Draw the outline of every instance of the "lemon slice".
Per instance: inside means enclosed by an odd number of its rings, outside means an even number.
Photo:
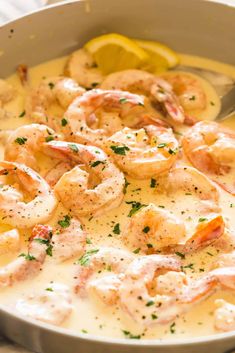
[[[155,73],[165,71],[170,68],[174,67],[179,64],[179,56],[171,49],[165,45],[161,43],[153,41],[137,40],[135,40],[136,43],[148,53],[150,57],[146,66],[145,64],[142,68]]]
[[[117,71],[128,69],[140,68],[148,61],[149,57],[145,50],[141,48],[136,42],[122,35],[113,33],[112,34],[108,34],[97,37],[91,40],[84,45],[85,49],[92,54],[96,63],[101,70],[104,74],[108,74]]]

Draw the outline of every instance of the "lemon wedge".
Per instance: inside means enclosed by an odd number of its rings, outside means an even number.
[[[138,68],[142,67],[150,58],[146,51],[139,46],[138,43],[124,36],[119,34],[112,33],[97,37],[91,40],[85,44],[85,48],[93,57],[96,63],[105,75],[106,74],[127,69],[131,69]]]
[[[161,43],[153,41],[137,40],[135,40],[136,44],[137,44],[148,53],[149,57],[148,63],[144,64],[142,68],[148,71],[150,71],[154,73],[165,71],[170,68],[174,67],[179,64],[179,56],[171,49],[165,45]]]

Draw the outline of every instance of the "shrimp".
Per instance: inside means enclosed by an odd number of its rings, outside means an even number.
[[[235,250],[229,253],[219,255],[216,260],[213,264],[213,267],[217,268],[225,267],[229,267],[234,266],[235,268]]]
[[[179,198],[183,195],[191,195],[196,198],[192,200],[192,208],[195,204],[195,213],[199,214],[198,221],[192,216],[190,223],[187,219],[187,225],[192,224],[194,229],[192,232],[192,227],[186,227],[186,237],[180,241],[177,247],[179,251],[186,252],[192,252],[211,244],[222,236],[224,232],[225,226],[219,205],[219,194],[215,185],[203,174],[191,167],[180,166],[182,167],[176,167],[170,171],[167,177],[163,177],[159,183],[162,184],[162,188],[167,191],[168,196],[178,193]]]
[[[144,207],[134,215],[131,217],[126,229],[122,235],[123,242],[132,250],[139,249],[143,252],[146,253],[155,251],[173,244],[179,243],[185,236],[186,231],[184,223],[179,219],[166,210],[161,209],[153,204],[150,204],[146,207]]]
[[[75,81],[69,78],[63,77],[57,76],[59,77],[52,77],[45,80],[36,88],[32,90],[26,101],[26,115],[34,120],[35,122],[43,124],[47,124],[56,129],[60,130],[63,125],[63,121],[58,121],[58,116],[56,117],[51,116],[49,109],[53,103],[57,103],[64,109],[66,109],[76,97],[80,96],[86,91],[78,85]]]
[[[205,109],[207,104],[207,98],[202,86],[199,80],[196,75],[188,74],[190,73],[180,72],[175,73],[171,72],[166,74],[161,74],[161,77],[169,83],[171,84],[174,92],[177,96],[181,105],[186,111],[190,111],[197,110],[201,111]]]
[[[94,88],[100,84],[103,80],[103,76],[101,72],[97,67],[91,54],[85,49],[79,49],[72,54],[69,58],[65,67],[65,75],[70,77],[76,81],[80,85],[86,88]]]
[[[182,144],[184,152],[194,167],[198,169],[209,176],[228,192],[235,195],[235,160],[234,156],[235,152],[235,133],[227,128],[221,126],[215,122],[208,122],[204,121],[196,124],[185,134],[182,140]],[[227,178],[231,176],[231,180]]]
[[[157,127],[152,125],[148,125],[143,128],[138,130],[134,130],[127,127],[108,138],[104,143],[107,153],[111,155],[121,170],[123,171],[133,178],[142,179],[150,178],[166,171],[170,169],[176,160],[178,152],[178,143],[173,134],[172,130],[161,127]]]
[[[147,72],[139,70],[125,70],[111,74],[106,77],[100,87],[100,88],[105,89],[115,89],[138,92],[140,91],[149,96],[152,101],[157,104],[157,109],[158,107],[161,112],[162,110],[165,117],[170,117],[174,121],[178,123],[191,123],[190,119],[186,116],[182,107],[177,97],[174,93],[170,84],[165,80]]]
[[[145,326],[156,324],[164,324],[172,321],[177,317],[189,309],[193,305],[204,299],[211,294],[214,289],[215,283],[214,279],[210,277],[197,280],[190,280],[182,273],[180,273],[181,262],[173,256],[168,255],[149,255],[138,258],[131,263],[125,272],[125,276],[119,289],[120,301],[121,308],[136,321]],[[166,271],[166,274],[160,276],[157,274],[159,270]]]
[[[85,165],[86,170],[84,170],[78,165],[62,176],[54,187],[54,191],[65,207],[69,209],[76,216],[88,216],[90,215],[97,216],[119,206],[124,196],[123,189],[125,184],[125,180],[123,175],[102,150],[96,147],[64,142],[52,141],[44,146],[56,158],[66,158]]]
[[[42,148],[42,144],[48,140],[58,139],[58,136],[54,130],[45,125],[37,124],[32,124],[28,125],[24,125],[19,127],[11,133],[7,140],[4,155],[5,160],[24,164],[29,167],[37,171],[40,171],[36,157],[36,153],[40,152]]]
[[[144,102],[141,96],[122,91],[114,91],[92,90],[82,95],[82,96],[75,99],[68,108],[64,115],[68,123],[63,130],[67,139],[80,143],[102,146],[103,141],[107,136],[107,131],[102,128],[96,128],[94,129],[90,127],[96,120],[95,113],[99,108],[118,111],[120,116],[125,116],[135,107],[143,108]]]
[[[215,301],[216,309],[214,313],[214,324],[216,329],[220,331],[226,332],[235,330],[235,305],[229,303],[222,299],[218,299]]]
[[[14,229],[7,231],[0,234],[0,255],[2,255],[4,254],[18,251],[20,247],[20,235],[17,229]]]
[[[57,200],[49,186],[44,179],[43,179],[35,172],[31,169],[21,164],[10,162],[0,162],[0,175],[4,176],[7,178],[10,176],[18,181],[14,186],[4,184],[0,190],[0,211],[2,223],[11,225],[11,226],[19,228],[32,228],[35,224],[45,222],[50,219],[57,205]],[[32,199],[24,201],[23,194],[18,189],[19,186],[25,190]]]
[[[64,261],[76,256],[82,256],[85,251],[86,240],[87,236],[85,231],[81,223],[78,219],[72,219],[67,216],[69,225],[67,228],[59,227],[54,233],[51,241],[52,247],[53,258],[59,261]]]
[[[122,275],[135,256],[134,254],[127,251],[110,247],[105,247],[97,249],[89,250],[78,262],[78,267],[76,270],[76,281],[75,292],[82,296],[84,296],[90,293],[97,296],[105,303],[110,305],[116,303],[118,299],[118,289],[121,282]],[[106,270],[102,277],[96,278],[91,278],[96,274],[104,271]]]
[[[0,287],[12,286],[14,283],[28,279],[39,273],[45,260],[47,247],[50,240],[51,234],[51,229],[49,226],[41,225],[37,225],[33,228],[31,237],[29,241],[28,252],[27,254],[20,254],[18,258],[4,267],[0,268]]]
[[[67,172],[68,172],[75,166],[73,162],[71,161],[61,161],[57,163],[56,164],[52,169],[46,171],[44,178],[51,187],[54,187],[61,177]]]
[[[72,301],[71,295],[68,287],[62,284],[58,283],[50,283],[47,288],[36,293],[31,294],[25,298],[17,300],[16,305],[16,309],[19,313],[32,319],[42,321],[50,324],[57,325],[61,325],[70,315],[72,311],[73,307],[71,303]]]

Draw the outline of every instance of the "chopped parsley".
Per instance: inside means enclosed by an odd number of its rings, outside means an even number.
[[[145,226],[147,227],[144,227],[142,231],[145,233],[148,233],[150,231],[150,227],[149,226]]]
[[[92,88],[94,88],[98,86],[100,84],[97,82],[93,82],[91,85]]]
[[[123,193],[126,194],[127,190],[127,188],[130,184],[125,177],[125,182],[123,190]]]
[[[83,329],[81,329],[81,332],[85,334],[89,333],[88,332],[87,330]]]
[[[196,98],[194,95],[190,97],[189,98],[190,101],[194,101]]]
[[[50,142],[50,141],[54,140],[54,137],[51,135],[50,135],[46,137],[45,140],[46,142]]]
[[[153,248],[153,245],[150,243],[148,243],[146,244],[148,248]]]
[[[17,137],[15,140],[15,142],[19,144],[20,145],[24,145],[27,140],[27,138],[23,137]]]
[[[68,144],[69,147],[72,151],[77,153],[79,150],[76,144]]]
[[[25,110],[23,111],[19,114],[19,118],[21,118],[25,116],[26,112]]]
[[[175,332],[175,327],[176,325],[174,321],[170,326],[170,331],[173,335]]]
[[[65,215],[63,220],[58,221],[58,224],[63,228],[68,228],[70,225],[71,221],[71,217],[69,215]]]
[[[95,167],[101,164],[105,164],[105,162],[104,161],[100,161],[98,160],[90,164],[91,167]]]
[[[138,248],[134,250],[133,253],[138,254],[139,253],[141,249],[139,248]]]
[[[38,242],[38,243],[47,245],[46,253],[48,256],[52,256],[52,253],[53,247],[50,243],[50,240],[48,239],[39,238],[35,238],[34,241]]]
[[[113,233],[116,234],[120,234],[120,225],[118,222],[114,227],[113,229]]]
[[[151,188],[155,188],[156,186],[156,179],[152,178],[151,177],[150,186]]]
[[[189,264],[181,267],[183,268],[181,269],[189,269],[193,270],[193,268],[194,264],[192,263]]]
[[[49,287],[44,290],[48,291],[53,292],[53,288]]]
[[[151,314],[152,320],[155,320],[159,317],[157,315],[153,314]]]
[[[200,218],[199,218],[198,222],[202,222],[207,221],[207,218],[202,217]]]
[[[122,155],[126,155],[126,151],[129,151],[130,150],[129,147],[125,146],[113,146],[115,145],[109,147],[114,151],[115,154]]]
[[[86,244],[92,244],[92,243],[91,239],[87,238],[86,239]]]
[[[157,148],[163,148],[167,146],[167,144],[165,143],[161,143],[157,145]]]
[[[151,300],[147,302],[146,305],[148,307],[153,305],[156,303],[152,300]]]
[[[48,86],[51,88],[49,89],[53,89],[55,85],[54,83],[50,82],[49,81]]]
[[[141,335],[134,335],[128,331],[124,330],[122,330],[122,331],[126,338],[133,339],[140,339],[141,337]]]
[[[64,117],[61,121],[61,123],[62,127],[66,126],[68,123],[68,122]]]
[[[172,150],[174,149],[169,148],[168,152],[170,153],[168,154],[175,155],[177,152],[177,150]]]
[[[36,260],[36,258],[32,255],[30,253],[24,254],[26,253],[22,253],[18,256],[20,257],[24,257],[26,259],[24,260],[31,261]]]
[[[93,250],[88,250],[83,256],[78,259],[79,260],[74,263],[76,264],[80,264],[81,266],[85,266],[89,265],[91,258],[91,256],[97,253],[98,253],[99,249],[91,249]]]
[[[127,98],[120,98],[119,101],[122,105],[123,104],[127,102]]]
[[[176,251],[175,254],[183,259],[185,259],[185,255],[183,253]]]
[[[141,202],[131,201],[126,201],[127,204],[131,204],[131,208],[132,207],[128,215],[128,217],[132,217],[133,215],[134,214],[143,207],[146,207],[147,205],[139,203]]]

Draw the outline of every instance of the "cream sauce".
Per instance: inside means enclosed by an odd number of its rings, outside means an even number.
[[[147,329],[136,323],[115,306],[109,307],[88,298],[81,299],[77,295],[72,294],[73,311],[71,316],[62,326],[79,333],[86,333],[109,337],[124,338],[123,329],[135,335],[142,335],[142,338],[149,339],[171,340],[171,339],[201,336],[215,333],[212,313],[215,309],[214,302],[219,297],[235,304],[235,295],[228,292],[218,292],[207,300],[196,306],[188,313],[175,321],[174,331],[171,328],[171,324],[154,326]],[[52,282],[64,283],[73,289],[74,283],[73,275],[74,271],[74,259],[61,264],[56,264],[52,258],[47,257],[43,270],[39,275],[32,279],[16,284],[12,288],[0,289],[0,301],[1,305],[14,308],[17,299],[26,297],[29,293],[48,288]],[[200,217],[197,207],[194,207],[190,195],[183,198],[176,193],[172,198],[168,198],[156,189],[150,188],[150,180],[141,181],[128,179],[129,183],[124,201],[139,201],[144,204],[152,202],[158,205],[164,206],[183,218],[189,228],[189,224]],[[87,249],[94,249],[101,245],[123,248],[120,236],[113,233],[114,224],[119,223],[122,231],[125,227],[128,220],[127,215],[131,206],[123,202],[121,206],[98,218],[88,219],[83,220],[91,242]],[[18,94],[15,100],[6,105],[6,109],[14,115],[6,121],[0,120],[0,130],[12,129],[29,122],[24,118],[19,117],[24,109],[26,91],[22,86],[17,76],[13,75],[8,80],[16,89]],[[187,255],[184,261],[184,266],[191,265],[186,270],[189,275],[196,276],[207,269],[215,258],[217,250],[212,246],[196,254]],[[31,87],[38,85],[43,78],[62,74],[66,58],[61,58],[31,68],[29,72]],[[216,70],[229,75],[235,77],[235,68],[206,59],[198,58],[181,54],[182,64],[199,66]],[[229,226],[235,228],[235,221],[234,217],[235,201],[233,197],[220,189],[220,204]],[[60,204],[50,224],[54,224],[68,213]],[[4,265],[13,259],[18,254],[10,255],[0,256],[0,265]],[[24,241],[28,236],[28,232],[21,232],[22,240],[22,253],[26,245]],[[223,124],[235,128],[235,119],[231,118]],[[207,93],[211,100],[215,100],[214,93],[208,89]],[[1,226],[0,231],[9,230],[8,226]],[[0,157],[3,158],[3,145],[0,150]],[[210,119],[210,112],[207,110],[207,118]],[[219,109],[217,104],[214,109]],[[215,111],[211,111],[212,116]]]

